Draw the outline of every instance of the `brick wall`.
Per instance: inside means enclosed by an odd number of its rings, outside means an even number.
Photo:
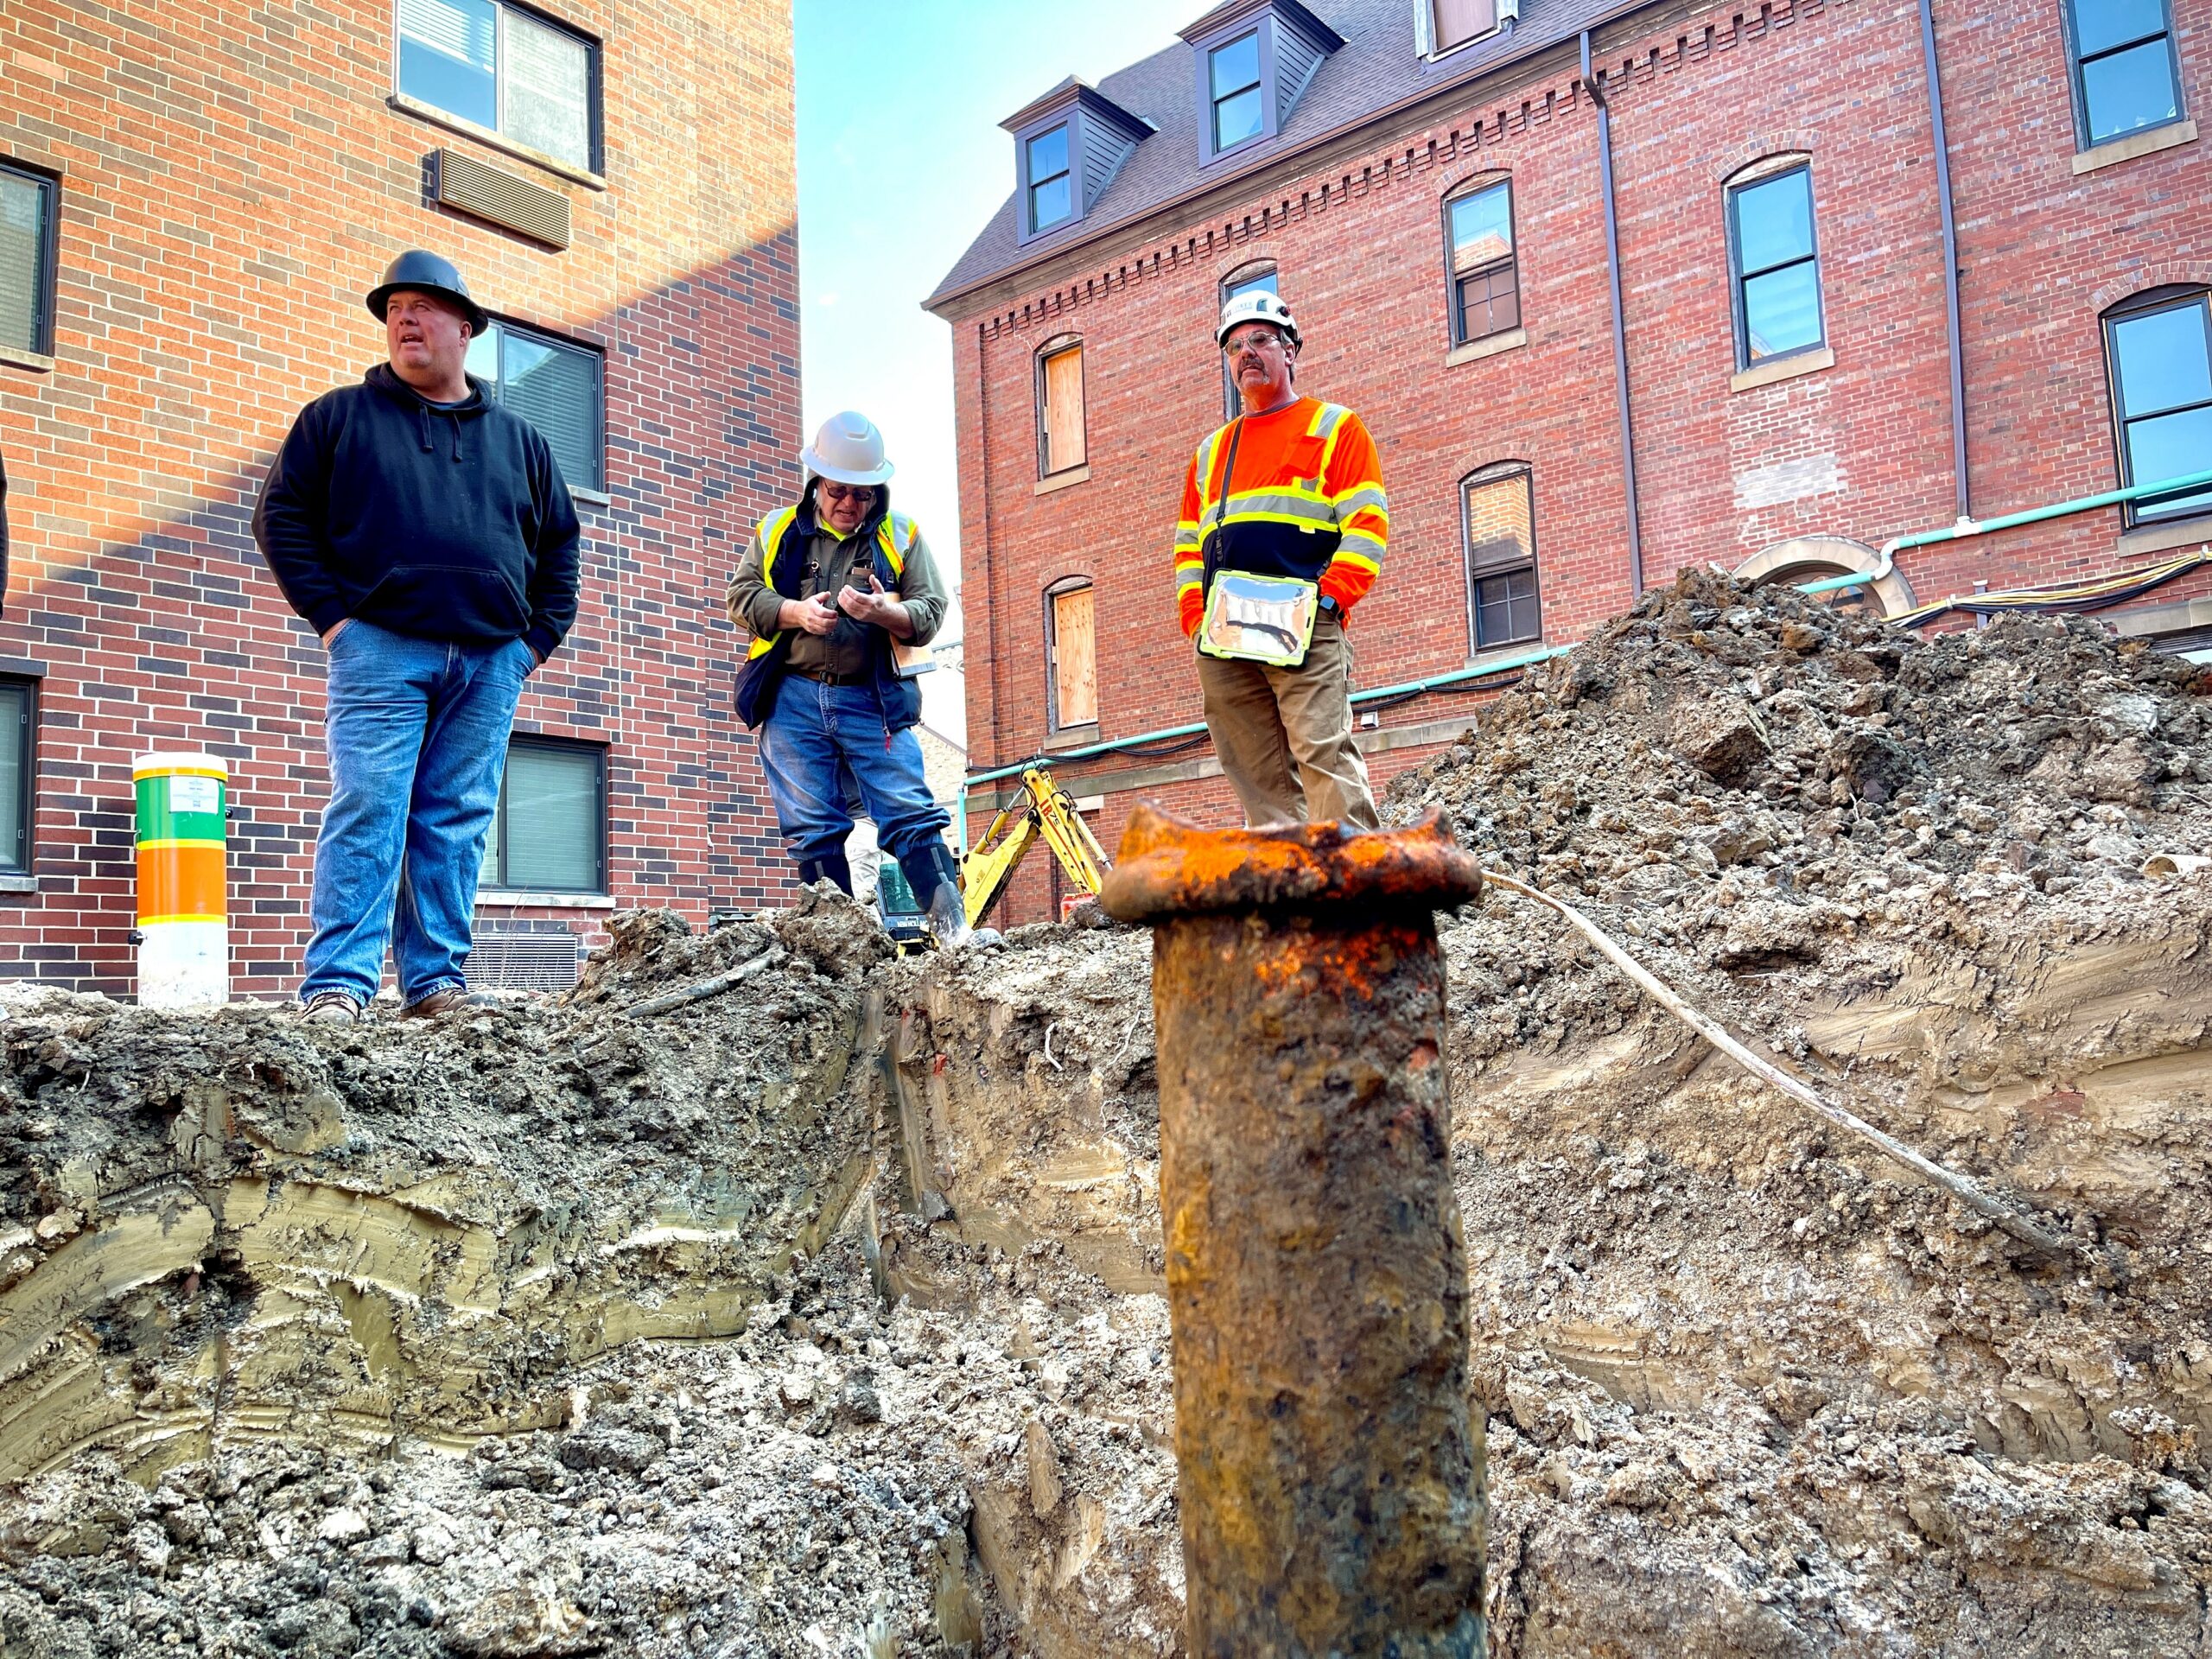
[[[1101,734],[1108,740],[1198,721],[1199,699],[1173,609],[1167,550],[1190,449],[1221,416],[1211,325],[1220,282],[1255,259],[1270,259],[1308,337],[1299,386],[1357,409],[1376,433],[1391,496],[1394,539],[1379,587],[1354,618],[1362,685],[1458,670],[1470,658],[1458,480],[1502,460],[1532,466],[1545,643],[1571,642],[1631,599],[1594,108],[1570,44],[1303,161],[1090,243],[945,306],[953,329],[970,628],[969,734],[977,768],[1014,762],[1046,744],[1042,593],[1057,578],[1088,575],[1097,585]],[[1656,585],[1691,563],[1736,566],[1770,544],[1815,534],[1876,544],[1955,517],[1939,206],[1916,7],[1902,0],[1792,0],[1750,10],[1647,10],[1600,32],[1594,55],[1611,102],[1645,582]],[[2098,311],[2163,281],[2212,282],[2212,175],[2196,142],[2077,177],[2063,30],[2056,1],[1993,12],[1937,6],[1961,268],[1971,484],[1981,518],[2117,485]],[[1810,157],[1830,367],[1736,391],[1723,187],[1744,166],[1783,153]],[[1441,199],[1471,179],[1512,179],[1526,346],[1450,365]],[[1903,556],[1919,600],[2102,572],[2151,556],[2113,511]],[[1072,333],[1086,349],[1089,481],[1036,494],[1034,353]],[[1161,779],[1154,766],[1137,789],[1111,791],[1095,822],[1109,849],[1136,792],[1219,823],[1235,811],[1219,779]],[[2188,108],[2212,100],[2212,0],[2175,0]],[[1386,713],[1383,727],[1450,726],[1466,702],[1425,698]],[[1062,782],[1081,796],[1144,765],[1115,758],[1064,767]],[[1004,910],[1015,921],[1046,914],[1049,874],[1026,871]],[[1396,747],[1373,761],[1378,781],[1433,750]],[[2145,602],[2166,605],[2212,590],[2202,573]]]
[[[48,373],[0,363],[0,450],[6,457],[15,559],[0,634],[0,670],[41,673],[35,893],[0,894],[0,974],[127,992],[133,902],[130,758],[150,748],[209,748],[231,762],[235,818],[231,899],[236,991],[274,994],[296,982],[315,823],[325,792],[321,645],[283,604],[251,542],[248,519],[267,459],[300,406],[383,357],[382,332],[360,300],[393,253],[416,245],[448,253],[491,309],[606,351],[607,503],[580,505],[585,525],[582,612],[567,645],[531,682],[517,728],[607,745],[610,885],[620,903],[671,903],[698,920],[714,905],[758,904],[786,880],[754,760],[727,705],[735,645],[719,600],[737,548],[761,510],[794,488],[799,401],[789,9],[761,0],[674,0],[654,8],[557,0],[550,10],[603,42],[605,191],[391,108],[393,0],[232,6],[218,0],[48,0],[0,9],[0,155],[61,175],[57,360]],[[568,195],[575,233],[561,252],[426,204],[424,156],[445,145]],[[484,914],[595,931],[606,907],[505,906]]]

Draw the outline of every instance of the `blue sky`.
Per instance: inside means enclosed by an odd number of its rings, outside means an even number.
[[[1175,31],[1207,10],[1206,0],[1120,0],[1113,6],[1039,5],[1036,0],[795,0],[804,416],[806,434],[839,409],[859,408],[884,428],[895,466],[894,501],[916,518],[950,581],[958,581],[959,531],[950,329],[919,306],[1013,188],[1013,143],[998,122],[1072,73],[1092,83],[1175,41]],[[957,675],[938,672],[925,678],[926,719],[956,738],[964,731]]]

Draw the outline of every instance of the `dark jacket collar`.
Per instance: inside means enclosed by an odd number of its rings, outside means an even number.
[[[798,506],[798,528],[805,535],[823,534],[836,535],[835,529],[817,518],[816,513],[816,493],[821,480],[817,478],[809,478]],[[868,516],[854,535],[873,537],[877,528],[888,516],[890,511],[888,486],[878,486],[876,499]]]

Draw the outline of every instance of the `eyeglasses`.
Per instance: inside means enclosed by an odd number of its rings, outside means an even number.
[[[824,499],[833,505],[851,501],[865,505],[872,504],[877,495],[874,486],[849,486],[833,482],[825,482],[819,487]]]
[[[1232,358],[1244,353],[1259,354],[1263,349],[1281,350],[1283,342],[1279,335],[1271,331],[1266,334],[1237,336],[1224,343],[1224,354]]]

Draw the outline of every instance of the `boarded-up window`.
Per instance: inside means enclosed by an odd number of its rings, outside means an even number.
[[[1434,51],[1445,51],[1491,31],[1497,25],[1496,0],[1432,0]]]
[[[1094,591],[1088,584],[1058,590],[1048,595],[1054,730],[1090,724],[1097,721]]]
[[[1043,359],[1040,380],[1042,402],[1040,473],[1047,476],[1083,465],[1085,460],[1083,353],[1079,344],[1049,352]]]
[[[1524,464],[1507,461],[1471,474],[1463,486],[1473,647],[1477,652],[1512,642],[1541,637],[1534,537],[1532,474]]]

